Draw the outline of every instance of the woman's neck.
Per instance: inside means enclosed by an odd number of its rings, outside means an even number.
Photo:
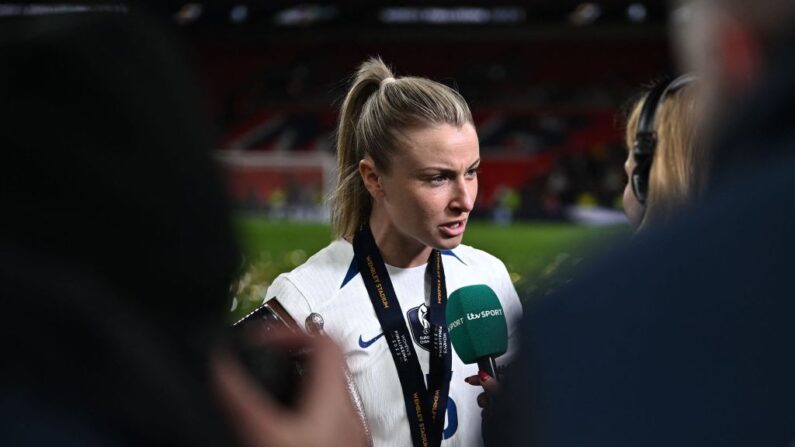
[[[369,223],[376,244],[385,263],[396,267],[405,268],[420,266],[426,263],[431,252],[432,248],[425,245],[418,241],[403,234],[382,210],[378,210],[374,207]]]

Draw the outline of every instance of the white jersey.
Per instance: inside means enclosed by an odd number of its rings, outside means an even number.
[[[354,258],[353,246],[345,240],[336,240],[293,271],[280,275],[266,292],[265,301],[276,298],[301,326],[310,313],[319,313],[325,321],[324,330],[343,350],[349,370],[361,397],[364,410],[375,446],[412,446],[412,440],[398,372]],[[522,311],[519,299],[503,263],[493,256],[468,246],[461,245],[455,249],[443,251],[442,257],[448,294],[467,285],[486,284],[494,290],[500,301],[507,317],[509,340],[508,352],[497,360],[498,367],[504,366],[517,350],[517,330]],[[482,389],[465,383],[464,378],[478,373],[478,365],[465,365],[453,349],[451,382],[442,445],[446,447],[460,446],[465,447],[482,445],[481,428],[481,410],[475,401]],[[399,268],[387,265],[388,272],[414,343],[423,374],[428,375],[430,341],[427,316],[429,291],[425,276],[426,265],[409,268]]]

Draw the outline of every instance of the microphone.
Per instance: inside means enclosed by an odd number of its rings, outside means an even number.
[[[494,359],[507,351],[508,337],[507,324],[503,309],[495,292],[487,285],[479,284],[460,288],[450,294],[446,308],[446,314],[449,334],[452,346],[465,364],[477,363],[480,370],[484,371],[496,379],[496,364]]]

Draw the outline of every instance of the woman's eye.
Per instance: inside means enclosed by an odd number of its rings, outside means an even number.
[[[467,171],[466,174],[469,177],[475,177],[478,175],[479,169],[480,168],[474,168]]]
[[[430,178],[430,182],[433,184],[442,184],[446,179],[446,177],[442,175],[438,175]]]

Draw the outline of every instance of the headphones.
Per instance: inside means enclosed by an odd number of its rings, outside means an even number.
[[[633,149],[633,158],[636,164],[631,176],[632,190],[639,203],[645,207],[648,196],[649,177],[657,142],[656,121],[656,115],[663,100],[697,78],[691,74],[685,74],[672,80],[658,83],[648,94],[642,106],[635,135],[635,141]]]

